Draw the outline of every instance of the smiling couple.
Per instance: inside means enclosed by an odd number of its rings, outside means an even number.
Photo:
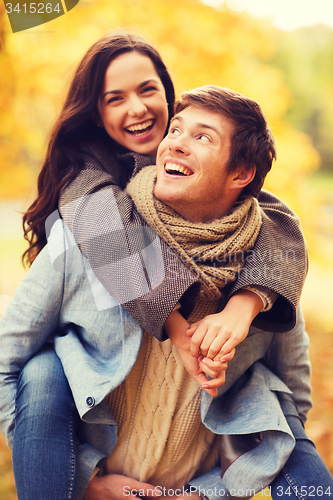
[[[274,140],[261,109],[255,101],[227,89],[209,85],[181,95],[173,118],[173,85],[157,53],[141,38],[129,35],[104,38],[90,50],[80,64],[51,141],[39,183],[44,217],[36,218],[41,206],[35,203],[25,217],[33,230],[29,258],[37,248],[39,254],[0,322],[1,428],[13,448],[13,462],[19,500],[82,498],[87,500],[122,499],[125,488],[143,490],[151,497],[155,487],[183,489],[187,484],[196,499],[195,486],[209,493],[210,500],[215,500],[214,491],[244,491],[257,491],[270,483],[273,498],[291,498],[286,491],[290,478],[298,488],[308,484],[331,488],[332,478],[303,430],[310,399],[308,341],[300,311],[295,325],[297,304],[306,269],[306,252],[297,217],[278,199],[260,188],[275,156]],[[241,276],[247,250],[255,247],[259,255],[284,241],[298,256],[292,269],[288,262],[280,262],[281,274],[277,279],[245,281]],[[61,214],[68,226],[58,219],[50,232],[50,243],[46,245],[38,222],[58,208],[58,195]],[[134,283],[138,294],[121,304],[111,298]],[[143,245],[145,223],[152,227],[159,237]],[[159,148],[155,168],[149,155],[155,154],[170,118],[171,124]],[[114,270],[121,256],[121,264],[116,280]],[[164,275],[153,281],[161,267]],[[125,193],[121,190],[133,175]],[[56,261],[49,258],[55,249]],[[147,277],[147,290],[141,285]],[[111,45],[118,48],[108,54]],[[157,267],[149,267],[152,258]]]

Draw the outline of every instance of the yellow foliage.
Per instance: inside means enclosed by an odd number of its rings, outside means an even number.
[[[275,49],[275,31],[266,23],[257,21],[248,15],[236,13],[223,6],[216,10],[196,0],[138,0],[134,2],[130,0],[81,0],[77,6],[65,15],[33,30],[7,35],[6,48],[0,55],[1,92],[0,101],[4,110],[0,123],[0,159],[1,197],[12,197],[15,192],[21,195],[25,187],[30,190],[40,168],[49,130],[59,110],[74,69],[87,48],[106,32],[116,28],[124,28],[140,33],[157,46],[173,76],[177,92],[210,83],[230,87],[258,100],[267,116],[276,136],[278,145],[278,161],[267,181],[266,185],[293,204],[300,196],[303,174],[317,168],[319,159],[309,139],[291,128],[284,118],[291,100],[291,96],[280,72],[271,62]],[[2,23],[6,26],[6,20],[3,16]]]
[[[308,136],[298,132],[290,126],[285,117],[292,97],[280,71],[272,62],[276,48],[276,32],[268,22],[259,22],[247,15],[234,12],[224,6],[216,10],[196,0],[82,0],[68,13],[42,26],[13,35],[4,9],[4,3],[0,1],[0,198],[25,198],[34,191],[50,128],[59,110],[75,67],[87,49],[106,32],[116,28],[129,29],[141,34],[157,46],[172,74],[177,92],[206,84],[216,84],[232,88],[259,101],[269,121],[277,141],[278,159],[265,183],[265,187],[283,198],[301,217],[307,240],[312,248],[318,240],[315,230],[320,213],[318,206],[320,200],[315,199],[306,182],[307,176],[318,168],[320,159]],[[324,345],[322,341],[322,332],[315,330],[320,346]],[[14,275],[10,270],[10,277],[4,276],[8,285]],[[328,222],[322,217],[322,225],[327,231]],[[326,387],[317,394],[329,394]],[[329,250],[327,261],[331,262],[331,246]],[[1,260],[8,262],[7,256]],[[6,498],[11,498],[6,490]]]

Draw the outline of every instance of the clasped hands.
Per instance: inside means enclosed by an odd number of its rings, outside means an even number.
[[[176,309],[170,314],[165,323],[165,331],[179,352],[183,365],[188,372],[200,385],[208,393],[214,397],[218,394],[217,388],[225,383],[225,373],[229,362],[233,359],[237,345],[245,339],[253,320],[262,309],[264,305],[262,300],[255,292],[245,289],[240,289],[231,297],[222,311],[215,314],[208,315],[200,321],[190,325]]]
[[[235,354],[235,348],[246,336],[248,332],[248,326],[243,324],[244,322],[239,320],[239,316],[230,315],[227,310],[220,311],[220,313],[209,315],[200,321],[191,325],[176,311],[172,312],[166,322],[166,330],[169,337],[177,349],[184,367],[188,372],[200,385],[207,393],[214,397],[218,394],[217,388],[225,383],[225,373],[229,363],[233,358]]]

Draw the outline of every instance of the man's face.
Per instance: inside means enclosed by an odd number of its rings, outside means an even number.
[[[235,173],[228,173],[226,168],[229,158],[231,146],[231,139],[234,128],[233,122],[222,115],[197,106],[191,105],[175,116],[171,122],[168,134],[159,146],[157,154],[157,179],[154,192],[155,196],[172,208],[183,217],[193,222],[208,222],[226,215],[232,207],[234,200],[230,201],[233,194],[232,183]]]

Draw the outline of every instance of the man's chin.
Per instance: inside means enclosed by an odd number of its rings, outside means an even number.
[[[153,193],[155,197],[156,198],[161,201],[164,201],[163,198],[165,195],[165,190],[161,185],[158,180],[157,180],[155,185]]]
[[[164,187],[156,185],[155,184],[154,193],[155,198],[164,203],[168,206],[171,202],[172,204],[172,196],[168,195],[168,190]]]

